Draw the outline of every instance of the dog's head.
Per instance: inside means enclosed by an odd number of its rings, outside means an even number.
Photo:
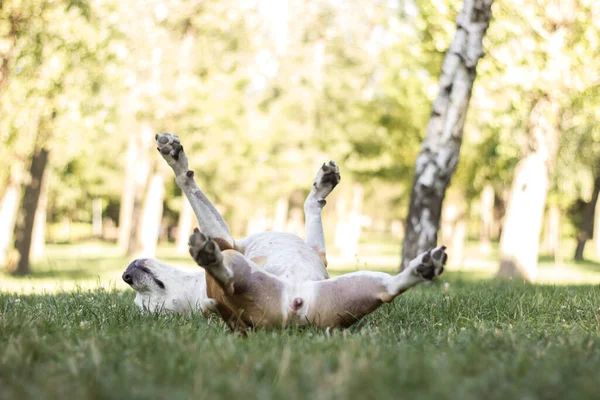
[[[196,307],[199,301],[206,296],[206,287],[204,274],[203,270],[192,273],[188,273],[154,259],[137,259],[130,263],[122,275],[122,279],[137,292],[134,302],[142,309],[153,311],[162,310],[169,310],[179,312],[186,312]]]

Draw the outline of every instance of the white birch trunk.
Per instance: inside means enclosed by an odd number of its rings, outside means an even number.
[[[184,255],[188,254],[189,249],[188,244],[189,236],[191,235],[194,223],[194,217],[193,210],[186,197],[182,195],[182,200],[181,205],[180,214],[178,222],[177,234],[176,249],[177,254]]]
[[[337,203],[338,222],[336,226],[336,232],[335,245],[340,251],[340,255],[347,260],[351,260],[355,259],[358,252],[359,242],[361,233],[362,217],[362,213],[364,198],[364,190],[361,184],[355,184],[352,189],[352,200],[350,210],[347,212],[347,203],[344,198],[340,198]]]
[[[289,207],[289,203],[287,197],[280,197],[277,201],[274,220],[272,227],[273,231],[286,231],[286,224],[288,217]]]
[[[335,204],[336,204],[336,221],[335,234],[334,245],[336,249],[340,250],[344,247],[344,243],[346,239],[348,212],[348,202],[344,192],[342,195],[338,195],[338,199]]]
[[[135,134],[131,134],[129,140],[126,155],[125,177],[123,185],[123,191],[121,196],[119,216],[119,232],[117,244],[120,251],[124,253],[128,251],[131,238],[133,219],[133,213],[136,194],[136,166],[138,146]]]
[[[492,228],[494,216],[494,204],[495,194],[493,186],[490,184],[486,184],[482,191],[480,199],[480,230],[479,247],[482,254],[488,255],[491,251],[491,244]]]
[[[163,211],[164,189],[164,177],[159,173],[155,173],[151,178],[145,200],[137,235],[139,239],[140,257],[148,257],[152,258],[156,256],[156,250],[159,237]]]
[[[549,183],[549,173],[556,156],[558,141],[558,133],[555,122],[558,116],[557,104],[547,97],[543,97],[534,105],[529,118],[529,152],[517,166],[515,173],[500,243],[500,267],[497,275],[504,277],[521,277],[527,280],[532,281],[536,279],[537,273],[540,236]]]
[[[427,133],[420,153],[416,161],[415,174],[402,253],[402,270],[419,254],[437,245],[437,238],[443,198],[457,164],[461,145],[465,120],[476,74],[476,65],[483,54],[482,41],[490,21],[492,0],[465,0],[463,9],[457,18],[457,30],[452,43],[445,57],[439,82],[440,91],[433,104],[431,116],[427,128]]]
[[[5,190],[0,206],[0,268],[5,266],[8,260],[8,251],[12,246],[12,242],[15,225],[18,212],[19,201],[21,194],[20,182],[19,181],[14,174],[13,174]]]
[[[125,180],[121,202],[121,206],[119,220],[119,236],[118,245],[120,250],[127,254],[133,254],[136,250],[136,246],[141,242],[138,235],[141,231],[139,228],[140,219],[140,209],[143,205],[150,178],[150,161],[148,155],[148,151],[152,147],[154,136],[152,126],[145,120],[141,125],[139,133],[131,135],[130,141],[128,145],[127,156],[127,167]]]
[[[92,233],[94,237],[98,238],[102,237],[103,233],[102,209],[102,198],[94,198],[92,202]]]
[[[552,205],[547,209],[546,218],[544,226],[544,237],[542,241],[542,251],[552,256],[556,262],[560,261],[560,224],[561,216],[559,207],[556,205]]]
[[[448,259],[448,266],[461,266],[464,260],[464,251],[466,235],[466,230],[467,226],[465,220],[466,212],[467,214],[466,200],[461,193],[454,193],[445,200],[441,220],[441,233],[442,243],[452,248],[452,252]]]
[[[594,228],[593,241],[595,252],[595,254],[596,258],[600,258],[600,201],[596,203],[595,212],[595,221]]]
[[[537,273],[537,264],[540,233],[543,219],[543,213],[548,189],[549,181],[546,167],[543,159],[536,154],[532,154],[520,162],[515,175],[500,243],[500,268],[499,275],[507,277],[522,277],[531,281],[535,280]]]

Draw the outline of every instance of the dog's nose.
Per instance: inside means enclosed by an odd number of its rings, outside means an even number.
[[[123,281],[130,285],[134,284],[133,283],[133,279],[131,275],[126,271],[122,276]]]

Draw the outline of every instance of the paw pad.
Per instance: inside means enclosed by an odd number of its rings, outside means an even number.
[[[171,156],[176,162],[179,158],[180,153],[184,149],[178,136],[172,134],[166,133],[156,134],[155,138],[157,143],[157,150],[164,156]]]
[[[318,199],[324,199],[335,187],[339,183],[341,178],[338,165],[334,161],[330,161],[323,164],[319,170],[314,180],[313,185],[316,190],[316,194]]]
[[[441,246],[429,250],[418,257],[417,260],[420,258],[419,264],[416,267],[415,271],[418,275],[427,280],[432,280],[443,273],[445,264],[447,260],[447,255],[445,252],[447,246]]]
[[[207,266],[215,263],[221,260],[222,256],[216,243],[211,239],[207,237],[196,228],[189,239],[189,252],[193,259],[201,266]]]

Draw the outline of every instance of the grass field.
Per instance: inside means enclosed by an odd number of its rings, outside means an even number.
[[[415,289],[374,313],[357,326],[346,331],[323,332],[310,329],[251,333],[247,339],[231,334],[219,320],[171,315],[141,314],[132,304],[132,293],[98,291],[26,296],[0,294],[0,397],[9,399],[28,398],[160,398],[164,399],[207,398],[274,398],[293,399],[370,398],[503,399],[510,398],[579,399],[600,397],[600,291],[597,286],[559,287],[531,286],[515,283],[481,282],[477,283],[456,281],[447,286],[440,284]]]
[[[4,288],[0,294],[0,399],[158,398],[162,399],[231,398],[333,399],[360,398],[395,399],[399,398],[438,399],[577,399],[600,398],[600,285],[528,285],[514,281],[474,280],[468,271],[447,271],[436,284],[413,289],[346,331],[293,330],[250,333],[247,339],[230,333],[221,321],[196,315],[189,317],[166,314],[141,313],[132,303],[133,293],[114,283],[111,287],[105,280],[122,272],[126,261],[106,247],[101,256],[89,249],[70,247],[68,251],[50,247],[53,263],[40,264],[32,279],[1,278]],[[585,273],[597,280],[598,264],[591,263],[580,266]],[[57,293],[39,294],[58,279],[62,284]],[[162,250],[164,258],[169,258],[170,249]],[[561,267],[567,276],[573,268]],[[19,292],[18,285],[29,288]]]

